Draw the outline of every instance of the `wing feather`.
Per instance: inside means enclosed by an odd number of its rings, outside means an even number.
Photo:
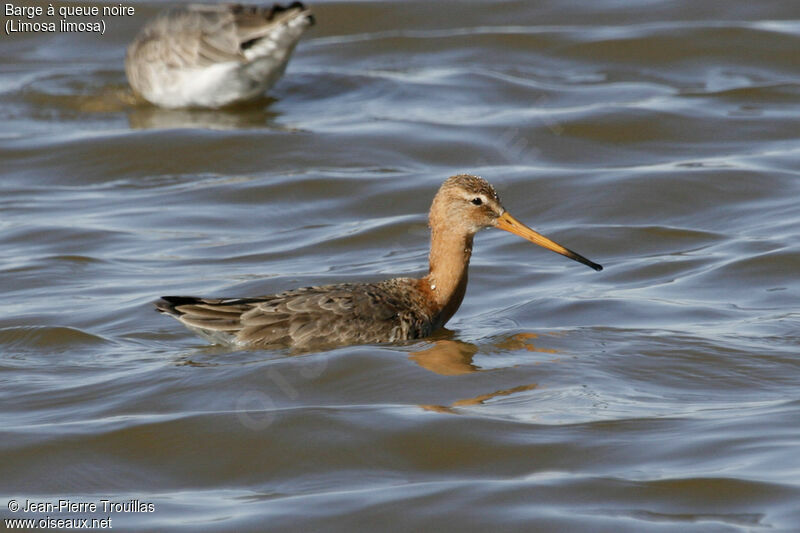
[[[186,325],[213,340],[226,337],[214,336],[212,332],[230,333],[232,343],[249,346],[290,346],[296,349],[306,349],[317,346],[331,346],[358,343],[386,342],[416,338],[428,333],[430,321],[418,304],[413,281],[402,279],[372,284],[347,284],[303,288],[263,297],[242,299],[205,299],[186,297],[166,297],[156,304],[159,310],[172,315]]]

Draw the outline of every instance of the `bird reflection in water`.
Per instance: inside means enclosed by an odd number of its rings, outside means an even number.
[[[473,358],[480,350],[479,346],[461,341],[446,339],[433,340],[433,345],[426,349],[412,353],[409,358],[427,370],[443,375],[449,376],[460,375],[482,371],[480,367],[474,363]],[[453,414],[459,414],[459,408],[482,405],[493,399],[532,390],[538,387],[537,383],[533,383],[495,391],[456,401],[449,405],[420,405],[424,410]],[[532,343],[532,339],[536,339],[540,335],[533,333],[518,333],[492,343],[492,347],[504,351],[514,351],[525,350],[531,352],[551,354],[558,354],[559,350],[539,347]]]
[[[431,347],[413,353],[409,358],[424,368],[441,375],[460,375],[479,371],[482,369],[474,364],[473,358],[479,351],[479,346],[474,344],[456,340],[446,339],[433,340]],[[517,333],[492,344],[493,348],[505,351],[511,351],[524,350],[534,352],[557,354],[558,350],[538,347],[532,343],[530,339],[536,339],[540,335],[533,333]],[[446,331],[452,336],[452,332]]]
[[[438,405],[419,405],[426,410],[451,414],[460,414],[457,408],[481,405],[494,398],[512,395],[521,392],[532,390],[539,386],[535,383],[526,385],[522,385],[507,389],[500,390],[470,398],[460,400],[453,402],[450,406]]]
[[[267,96],[255,101],[222,110],[196,109],[166,109],[145,105],[132,106],[127,109],[129,124],[132,129],[165,129],[202,128],[219,131],[254,128],[266,128],[277,131],[293,131],[292,129],[282,125],[276,119],[281,115],[274,111],[270,111],[269,107],[275,100]]]

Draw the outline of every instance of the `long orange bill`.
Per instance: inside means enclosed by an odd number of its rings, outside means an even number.
[[[538,245],[584,264],[597,271],[603,270],[602,266],[566,248],[533,230],[517,220],[507,212],[506,212],[497,219],[496,227],[517,235]]]

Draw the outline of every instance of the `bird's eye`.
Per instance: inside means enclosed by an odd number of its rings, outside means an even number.
[[[482,205],[482,200],[480,197],[476,197],[471,200],[471,202],[472,204],[478,206]]]

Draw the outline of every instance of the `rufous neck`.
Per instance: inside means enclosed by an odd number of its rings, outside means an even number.
[[[472,251],[473,236],[451,231],[433,229],[432,234],[429,261],[429,273],[424,279],[429,285],[440,312],[444,314],[442,323],[446,322],[458,308],[466,291],[468,266]]]

